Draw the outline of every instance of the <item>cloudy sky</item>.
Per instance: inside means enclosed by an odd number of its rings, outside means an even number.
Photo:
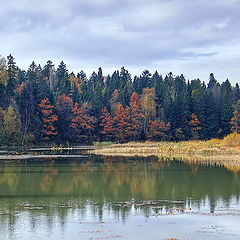
[[[207,82],[209,74],[213,71],[217,79],[221,82],[228,78],[233,83],[240,81],[240,0],[115,0],[12,0],[10,1],[1,1],[0,14],[0,55],[5,57],[12,53],[19,67],[27,69],[32,60],[43,65],[50,58],[57,66],[62,59],[67,65],[68,69],[77,72],[83,69],[88,75],[94,70],[101,66],[105,74],[110,74],[116,69],[120,69],[123,65],[134,75],[140,75],[143,70],[147,69],[152,72],[156,70],[163,74],[172,71],[175,75],[183,73],[187,79],[199,78]]]

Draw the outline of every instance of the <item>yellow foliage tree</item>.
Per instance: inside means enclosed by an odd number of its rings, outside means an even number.
[[[232,125],[231,130],[233,132],[235,132],[240,133],[240,100],[238,100],[236,107],[236,111],[233,112],[233,118],[232,116],[230,124]]]
[[[1,83],[6,87],[8,83],[8,79],[9,79],[7,71],[6,60],[3,58],[1,58],[0,61],[0,83]]]
[[[16,144],[20,143],[21,139],[21,122],[18,116],[14,110],[14,108],[10,105],[7,110],[3,112],[4,117],[3,118],[4,133],[5,137],[5,141],[10,144]]]
[[[156,117],[156,104],[155,99],[156,101],[156,96],[154,88],[148,89],[150,88],[147,88],[143,89],[143,92],[141,100],[143,114],[145,119],[144,124],[144,132],[146,136],[148,132],[148,131],[147,127],[150,120],[154,120]]]

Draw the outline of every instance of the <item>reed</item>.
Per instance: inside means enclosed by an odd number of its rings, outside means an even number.
[[[150,156],[169,155],[179,155],[183,154],[192,155],[212,155],[216,156],[225,155],[236,155],[240,154],[240,134],[233,133],[222,139],[213,139],[206,141],[194,140],[178,142],[148,142],[150,141],[142,142],[132,142],[121,144],[112,144],[104,146],[103,144],[101,148],[94,149],[90,153],[96,154],[112,156],[141,156],[146,155]]]

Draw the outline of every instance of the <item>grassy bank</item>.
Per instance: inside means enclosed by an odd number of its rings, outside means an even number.
[[[118,144],[114,144],[103,146],[100,147],[90,151],[93,154],[95,154],[107,156],[157,156],[158,147],[158,143],[156,142],[146,142],[142,143],[136,142],[128,142],[130,143]]]
[[[236,155],[240,154],[240,134],[233,133],[222,139],[213,139],[206,141],[195,141],[169,142],[149,142],[139,143],[133,142],[122,144],[113,144],[102,146],[99,148],[92,150],[91,153],[112,156],[147,156],[154,155],[152,156],[169,155],[192,155],[213,156],[232,155]]]

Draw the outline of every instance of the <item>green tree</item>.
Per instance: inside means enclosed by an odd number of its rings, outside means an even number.
[[[57,87],[57,95],[61,95],[65,94],[69,96],[70,96],[71,86],[69,78],[69,74],[65,63],[62,60],[58,67],[56,73],[58,82]]]
[[[58,117],[57,128],[59,132],[58,139],[59,137],[59,141],[65,142],[66,141],[71,141],[74,135],[73,129],[72,129],[71,125],[73,117],[73,103],[72,99],[64,94],[63,95],[59,95],[57,99],[56,106],[57,115]]]
[[[4,58],[0,58],[0,99],[1,99],[0,103],[0,107],[6,109],[9,103],[8,100],[7,87],[9,79],[9,78],[7,70],[6,60]]]
[[[10,54],[11,55],[7,56],[7,69],[8,75],[7,88],[7,92],[9,99],[9,100],[14,96],[14,92],[18,82],[18,67],[16,65],[14,57]]]
[[[233,110],[234,110],[231,102],[231,98],[232,88],[230,83],[227,79],[226,81],[222,83],[221,89],[222,93],[221,104],[221,121],[222,137],[230,133],[230,128],[229,121],[230,123],[232,116],[233,118]]]

